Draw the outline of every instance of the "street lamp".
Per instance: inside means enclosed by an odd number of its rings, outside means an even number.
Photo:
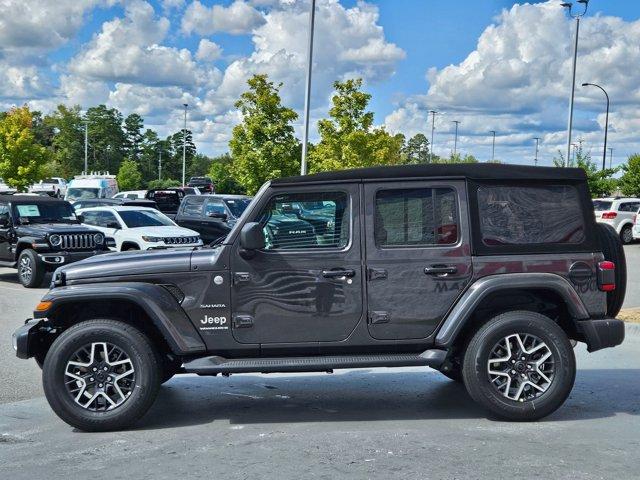
[[[85,137],[84,142],[85,140],[84,149],[84,173],[88,175],[88,125],[89,121],[84,121],[85,132]]]
[[[187,132],[186,128],[187,112],[188,104],[184,103],[184,117],[183,140],[183,154],[182,177],[182,186],[186,185],[185,181],[186,171],[186,136]]]
[[[493,135],[492,148],[492,154],[491,161],[494,162],[495,158],[495,147],[496,131],[493,131],[493,130],[489,132]]]
[[[429,112],[432,116],[431,140],[430,159],[430,163],[433,163],[434,136],[435,124],[435,116],[438,112],[434,110],[430,110]]]
[[[454,148],[453,155],[455,156],[457,152],[457,147],[458,131],[458,127],[461,122],[457,120],[452,121],[455,125]]]
[[[593,86],[598,88],[605,94],[606,100],[606,114],[605,125],[604,142],[603,155],[602,166],[602,170],[605,170],[606,166],[607,139],[608,133],[608,120],[609,116],[610,100],[608,94],[604,88],[599,85],[592,83],[583,83],[582,85],[583,87],[588,86]]]
[[[159,144],[160,148],[159,150],[158,169],[158,178],[159,182],[161,180],[162,168],[162,144]]]
[[[303,131],[302,153],[301,164],[301,175],[306,175],[307,171],[307,159],[308,137],[309,126],[310,106],[311,83],[312,77],[312,63],[313,51],[314,29],[315,20],[316,0],[311,0],[311,8],[309,18],[309,29],[308,44],[307,65],[305,95],[304,108]]]
[[[534,162],[534,166],[537,166],[538,160],[539,143],[540,139],[539,137],[534,137],[534,139],[536,142],[535,153]]]
[[[572,77],[568,124],[567,147],[566,152],[567,158],[565,162],[565,167],[570,154],[573,117],[575,86],[577,55],[578,48],[579,30],[580,18],[586,14],[589,0],[578,0],[577,3],[583,4],[583,11],[580,13],[572,13],[573,2],[565,2],[560,5],[567,9],[571,17],[576,19],[576,25],[574,49],[573,60]]]
[[[611,170],[612,166],[613,152],[613,148],[611,147],[608,148],[610,155],[610,163],[609,167]]]

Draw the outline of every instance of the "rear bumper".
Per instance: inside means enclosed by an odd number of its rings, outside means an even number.
[[[582,320],[577,322],[579,331],[583,336],[588,348],[589,353],[605,348],[617,346],[623,342],[625,335],[625,326],[622,320],[610,318],[598,319]]]
[[[27,359],[35,355],[36,352],[39,348],[48,330],[44,327],[45,321],[41,319],[28,319],[24,324],[13,332],[12,337],[12,344],[18,358]]]

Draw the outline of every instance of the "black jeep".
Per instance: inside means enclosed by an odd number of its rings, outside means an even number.
[[[71,204],[65,201],[38,195],[20,195],[4,196],[0,195],[0,266],[17,267],[19,280],[22,285],[29,288],[41,286],[46,272],[67,264],[101,253],[108,251],[104,235],[98,231],[82,226]]]
[[[596,224],[585,175],[582,170],[482,164],[476,165],[422,165],[362,169],[281,179],[265,184],[226,238],[209,248],[102,256],[56,270],[51,289],[36,308],[35,317],[14,333],[14,344],[19,358],[35,357],[43,366],[44,391],[52,409],[66,422],[85,431],[125,428],[145,413],[155,399],[161,384],[180,372],[211,375],[253,372],[308,372],[350,368],[428,366],[465,385],[471,397],[498,417],[515,420],[537,420],[561,407],[573,387],[576,371],[572,342],[586,342],[589,352],[622,343],[625,324],[615,319],[624,298],[626,275],[624,254],[618,237],[609,227]],[[318,206],[313,215],[297,206]]]

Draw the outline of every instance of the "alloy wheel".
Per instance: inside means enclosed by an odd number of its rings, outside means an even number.
[[[100,412],[112,410],[122,405],[132,394],[135,384],[135,370],[129,355],[119,346],[106,342],[94,342],[84,346],[75,352],[67,363],[65,370],[65,386],[75,402],[83,408],[91,411]]]
[[[33,275],[33,267],[31,259],[28,256],[24,255],[20,260],[19,270],[19,274],[25,283],[29,283]]]
[[[490,383],[502,395],[512,401],[522,402],[538,398],[546,392],[552,383],[555,371],[554,357],[548,345],[535,335],[517,333],[506,336],[494,345],[490,352],[487,366]]]

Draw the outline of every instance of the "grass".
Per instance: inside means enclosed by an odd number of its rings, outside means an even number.
[[[618,318],[627,322],[636,323],[640,323],[640,308],[631,308],[629,309],[625,309],[621,310],[617,317]]]

